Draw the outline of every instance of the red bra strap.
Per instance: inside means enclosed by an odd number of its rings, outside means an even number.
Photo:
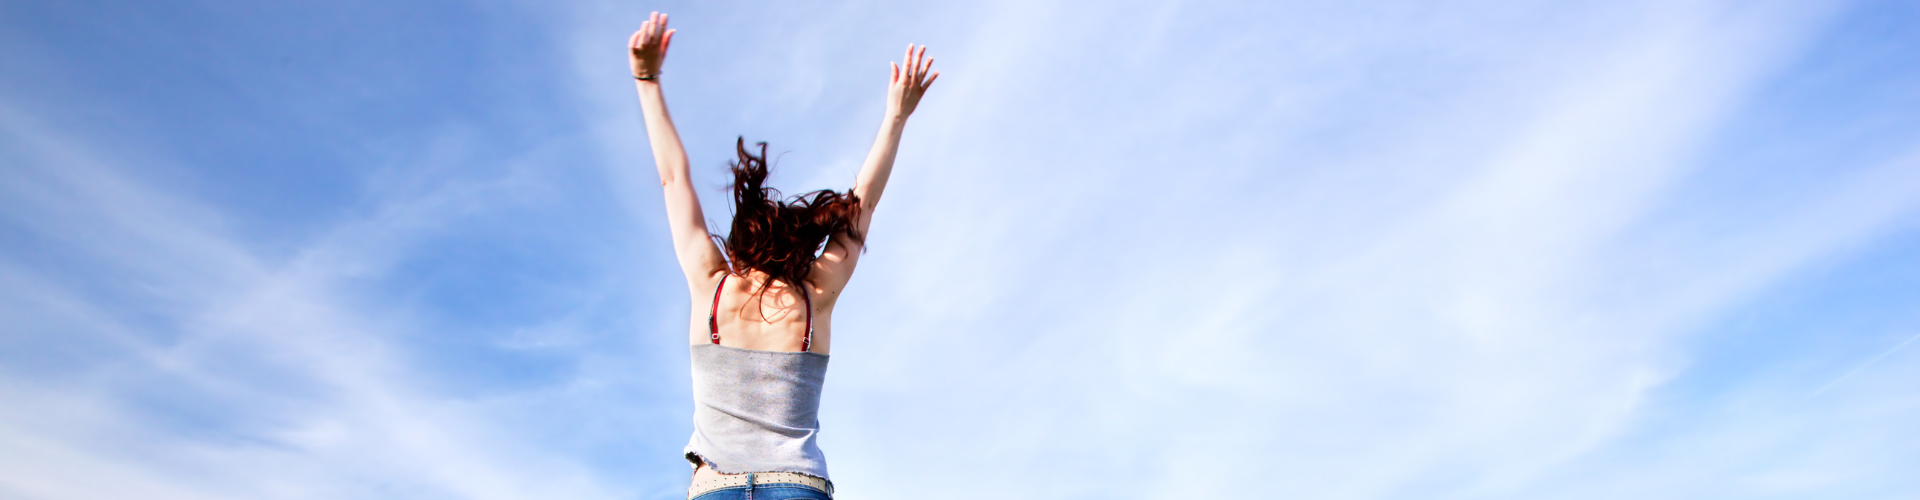
[[[811,305],[810,292],[803,283],[797,290],[802,296],[805,301],[806,309],[806,333],[803,342],[803,352],[811,352],[811,339],[814,333],[813,329],[812,318],[813,309]]]
[[[709,318],[710,334],[710,339],[713,344],[720,344],[720,338],[717,326],[717,312],[719,304],[719,300],[726,280],[730,273],[723,275],[715,289],[712,311]]]

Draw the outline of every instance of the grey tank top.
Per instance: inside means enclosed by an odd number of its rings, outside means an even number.
[[[694,407],[694,431],[684,452],[687,459],[696,466],[703,463],[720,473],[773,472],[796,472],[829,479],[824,456],[815,442],[820,427],[817,416],[829,356],[811,352],[762,351],[720,346],[717,325],[718,299],[726,281],[724,276],[715,291],[714,313],[710,317],[710,344],[690,345]],[[803,347],[811,349],[811,305],[808,297],[808,329]]]

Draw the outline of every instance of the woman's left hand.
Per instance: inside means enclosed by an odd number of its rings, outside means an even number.
[[[933,60],[925,57],[926,46],[916,47],[910,43],[904,58],[905,69],[899,64],[892,63],[892,74],[888,95],[888,108],[889,116],[904,118],[910,115],[915,109],[921,98],[940,73],[936,71],[928,73]]]
[[[629,38],[629,56],[632,75],[637,78],[648,78],[658,76],[675,30],[666,29],[668,16],[654,11],[648,21],[643,22],[642,27]]]

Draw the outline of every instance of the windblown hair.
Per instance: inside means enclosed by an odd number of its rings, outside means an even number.
[[[732,271],[737,274],[759,271],[798,289],[807,277],[818,252],[829,237],[843,231],[856,242],[863,242],[864,236],[853,225],[859,213],[860,199],[849,190],[845,193],[823,190],[800,194],[782,200],[780,191],[763,185],[770,172],[766,159],[766,142],[756,143],[761,152],[756,156],[747,149],[742,136],[736,143],[738,159],[730,164],[733,181],[734,212],[729,235],[720,239]],[[760,286],[763,292],[771,281]]]

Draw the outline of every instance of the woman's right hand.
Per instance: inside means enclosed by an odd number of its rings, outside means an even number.
[[[654,11],[648,20],[629,39],[629,56],[632,75],[637,78],[658,76],[674,31],[666,28],[668,16]]]
[[[914,111],[921,98],[939,74],[937,71],[928,73],[933,60],[925,57],[926,46],[919,46],[917,51],[915,45],[909,44],[904,59],[905,69],[899,64],[891,63],[892,73],[888,94],[888,111],[890,117],[906,118]]]

